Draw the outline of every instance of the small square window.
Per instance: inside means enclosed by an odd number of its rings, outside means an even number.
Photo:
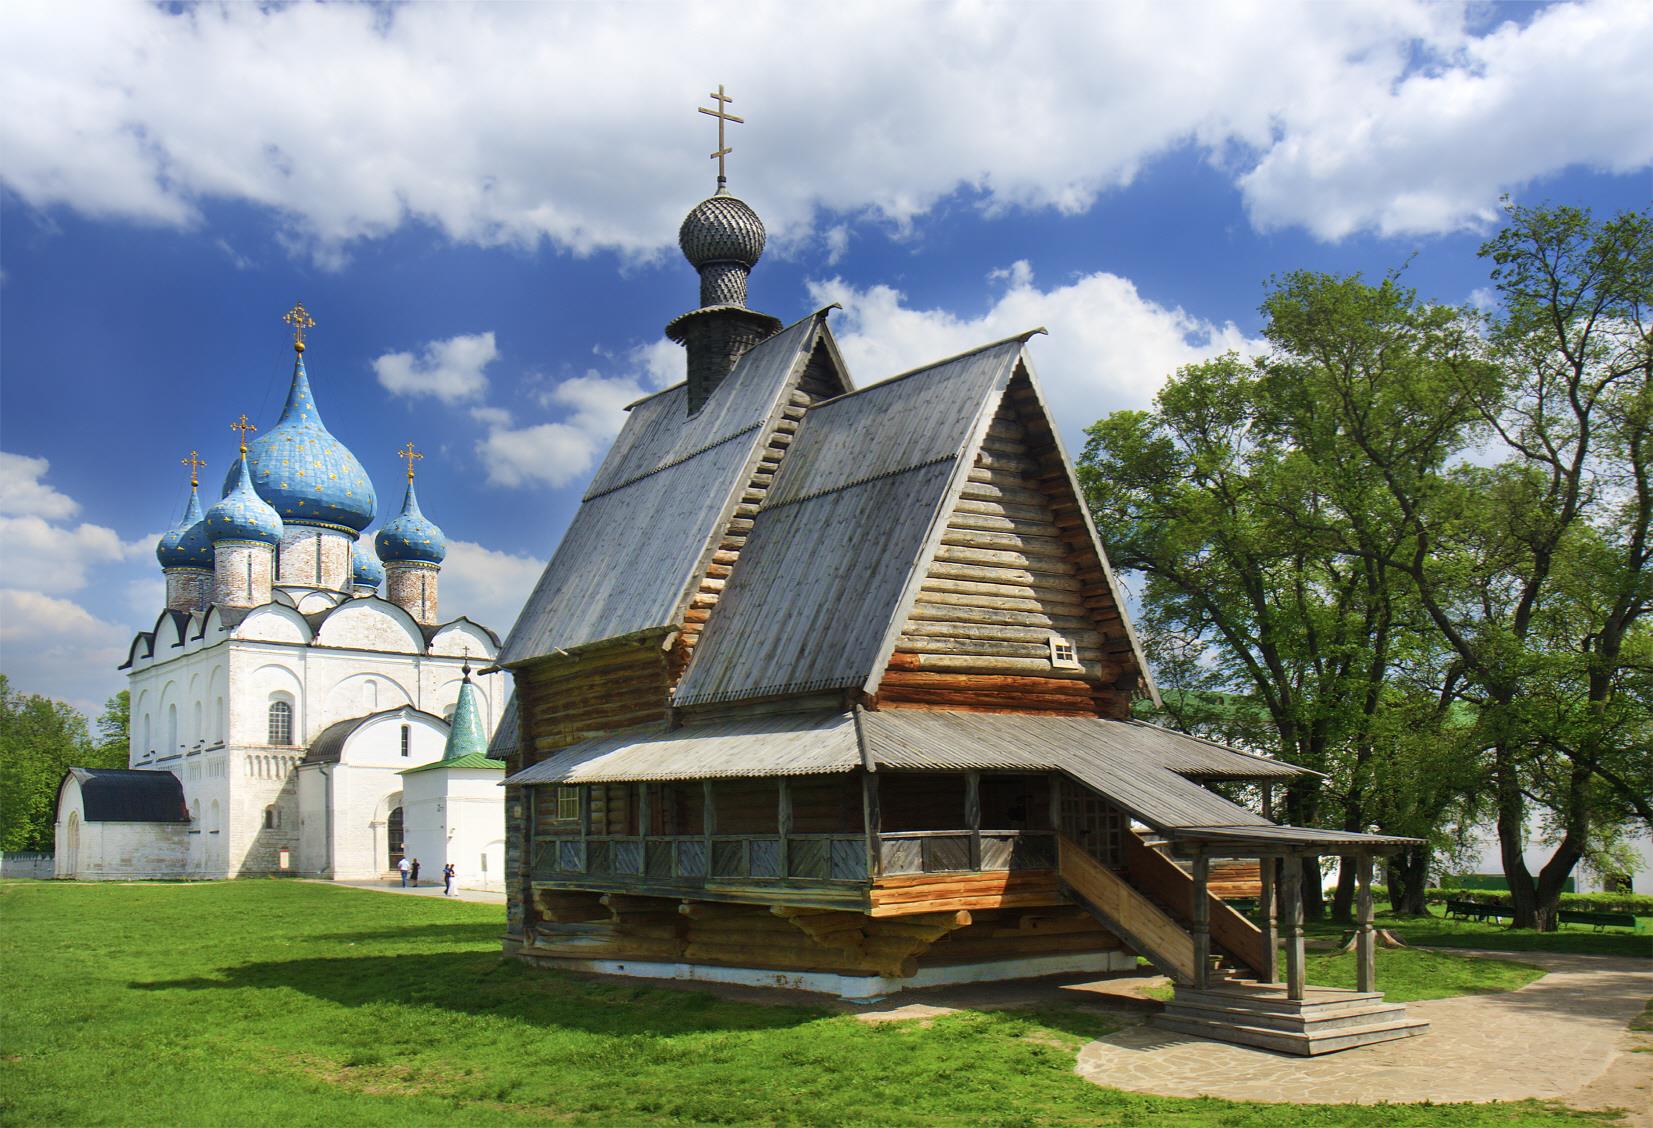
[[[555,819],[560,822],[566,822],[577,821],[580,816],[580,793],[578,787],[566,786],[559,786],[557,790]]]
[[[1073,669],[1081,669],[1082,665],[1077,657],[1077,651],[1071,640],[1058,635],[1052,634],[1049,639],[1051,665],[1056,668]]]

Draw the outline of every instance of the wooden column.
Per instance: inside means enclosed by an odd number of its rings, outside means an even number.
[[[716,831],[716,814],[713,782],[706,779],[703,783],[703,826],[705,861],[704,866],[704,878],[710,882],[714,874],[713,863],[713,837]]]
[[[980,829],[981,813],[979,789],[980,781],[980,772],[966,772],[965,819],[970,832],[969,857],[970,870],[979,871],[981,867],[981,848]]]
[[[1195,970],[1194,989],[1203,991],[1209,989],[1210,965],[1211,961],[1209,885],[1209,858],[1202,852],[1195,857],[1192,866],[1193,889],[1192,894],[1191,931],[1193,940]]]
[[[778,801],[777,822],[779,837],[779,860],[780,878],[784,880],[790,877],[789,855],[789,837],[792,833],[793,811],[789,782],[784,776],[778,780]]]
[[[875,772],[862,772],[864,825],[867,847],[867,864],[869,880],[878,876],[881,872],[880,814],[878,778]]]
[[[1305,985],[1302,883],[1303,868],[1300,859],[1292,854],[1283,859],[1281,888],[1283,927],[1286,950],[1286,971],[1287,999],[1302,1000],[1305,996]]]
[[[1374,910],[1371,886],[1373,863],[1371,854],[1362,854],[1357,860],[1356,927],[1357,992],[1375,992],[1375,951]]]
[[[1258,859],[1260,887],[1259,902],[1259,927],[1262,934],[1264,953],[1264,966],[1260,971],[1264,982],[1277,982],[1279,973],[1278,962],[1279,934],[1276,889],[1277,859],[1265,856]]]

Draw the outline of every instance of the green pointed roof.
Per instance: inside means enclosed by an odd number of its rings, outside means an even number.
[[[467,662],[463,668],[464,676],[457,701],[449,723],[450,728],[442,760],[404,770],[403,775],[429,770],[453,768],[503,769],[507,766],[503,761],[491,759],[486,755],[489,741],[482,722],[469,676],[470,668]]]

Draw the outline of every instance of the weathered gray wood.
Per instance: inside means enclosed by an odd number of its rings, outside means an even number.
[[[777,824],[779,835],[779,871],[782,876],[791,875],[789,841],[793,825],[793,809],[790,782],[785,776],[778,779],[778,795]]]
[[[1287,999],[1300,1001],[1305,995],[1305,956],[1303,926],[1302,875],[1301,859],[1288,856],[1283,867],[1281,889],[1284,939],[1286,950],[1286,973]]]
[[[1195,973],[1194,985],[1197,990],[1205,990],[1209,988],[1211,955],[1209,890],[1209,859],[1201,854],[1194,859],[1192,870],[1192,908],[1190,928],[1194,944]]]
[[[980,773],[976,771],[965,772],[966,793],[965,798],[965,821],[970,833],[969,858],[969,869],[980,870],[982,866],[980,785]]]
[[[882,875],[880,824],[881,814],[880,810],[877,774],[872,772],[862,772],[861,776],[863,805],[863,818],[867,847],[867,873],[874,877]]]
[[[1278,909],[1276,891],[1276,860],[1272,858],[1259,858],[1260,893],[1259,898],[1259,927],[1262,934],[1265,967],[1259,970],[1264,982],[1276,982],[1279,973],[1278,966]]]
[[[1357,859],[1356,892],[1356,936],[1357,990],[1363,992],[1375,991],[1375,934],[1373,921],[1374,909],[1371,885],[1372,881],[1373,862],[1370,854],[1364,854]]]

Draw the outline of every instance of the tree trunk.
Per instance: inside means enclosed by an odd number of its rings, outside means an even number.
[[[1391,909],[1396,915],[1421,916],[1428,914],[1426,894],[1431,849],[1427,845],[1408,848],[1390,858],[1387,869]]]
[[[1496,824],[1504,873],[1510,890],[1513,918],[1511,928],[1538,929],[1536,892],[1533,879],[1524,859],[1526,832],[1523,802],[1512,754],[1500,747],[1495,750],[1495,782],[1498,812]]]
[[[1352,917],[1352,909],[1355,892],[1356,878],[1354,858],[1341,858],[1339,862],[1338,877],[1331,906],[1331,919],[1337,921],[1350,921]]]
[[[1323,891],[1323,881],[1319,855],[1314,855],[1301,858],[1302,876],[1302,898],[1305,914],[1309,917],[1318,919],[1324,915],[1326,904]]]

